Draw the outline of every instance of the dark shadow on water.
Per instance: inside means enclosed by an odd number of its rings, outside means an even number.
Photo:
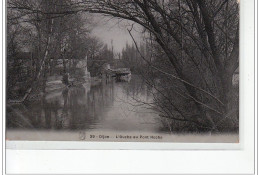
[[[104,85],[100,84],[90,88],[89,92],[85,87],[75,87],[63,90],[62,92],[53,92],[49,94],[42,97],[41,100],[32,102],[25,104],[14,105],[7,107],[7,128],[23,128],[52,129],[86,129],[93,128],[98,123],[99,117],[104,112],[103,108],[113,105],[113,87],[110,85],[102,86]]]
[[[7,125],[7,129],[21,129],[64,130],[88,130],[95,129],[100,130],[104,129],[115,130],[129,130],[133,131],[148,130],[158,131],[160,127],[159,120],[148,121],[150,116],[155,117],[144,109],[140,110],[128,104],[128,101],[131,101],[133,96],[138,96],[147,100],[149,97],[149,92],[142,81],[138,79],[132,79],[129,83],[123,82],[118,83],[114,82],[106,83],[95,83],[95,85],[86,84],[78,87],[73,87],[65,89],[62,91],[56,91],[44,95],[40,100],[24,104],[8,106],[7,109],[7,115],[6,119]]]

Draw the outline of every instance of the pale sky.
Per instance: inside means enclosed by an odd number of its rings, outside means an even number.
[[[99,38],[111,48],[111,41],[113,40],[114,51],[118,53],[119,52],[121,52],[124,47],[125,47],[126,43],[131,44],[133,43],[132,39],[127,30],[128,29],[126,28],[131,29],[131,22],[125,20],[123,21],[119,19],[114,19],[116,18],[111,19],[111,17],[106,17],[96,14],[94,14],[94,22],[95,26],[92,31],[93,35]],[[134,28],[131,32],[137,42],[141,41],[140,40],[140,36],[139,32],[140,32],[140,27],[136,24],[135,23]],[[137,31],[138,28],[139,31]]]

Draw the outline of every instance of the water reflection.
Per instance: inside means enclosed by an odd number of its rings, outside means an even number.
[[[74,87],[60,91],[45,94],[40,101],[23,105],[7,106],[7,128],[32,129],[54,129],[58,130],[63,129],[76,130],[85,130],[89,129],[104,130],[122,130],[126,131],[130,130],[135,131],[148,130],[158,130],[160,124],[157,120],[157,115],[150,109],[142,104],[137,106],[136,99],[148,102],[151,101],[149,90],[139,78],[133,78],[129,83],[118,83],[114,82],[108,83],[105,82],[92,84],[86,84],[79,87]]]

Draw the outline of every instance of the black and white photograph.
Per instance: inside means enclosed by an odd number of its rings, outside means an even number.
[[[6,137],[6,141],[70,141],[103,142],[147,142],[188,143],[239,143],[239,129],[240,124],[239,109],[239,65],[240,51],[239,47],[240,35],[240,0],[6,0],[6,7]]]

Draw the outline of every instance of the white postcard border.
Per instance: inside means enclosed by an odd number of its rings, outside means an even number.
[[[64,174],[99,173],[172,173],[177,174],[182,173],[191,174],[224,174],[255,174],[254,160],[255,146],[256,142],[254,140],[256,136],[254,128],[254,96],[256,95],[254,92],[254,66],[254,20],[254,0],[240,0],[241,6],[241,35],[240,39],[241,43],[240,48],[241,48],[240,57],[245,58],[240,60],[240,71],[242,72],[240,76],[240,127],[240,136],[241,146],[239,150],[179,150],[171,151],[167,150],[163,151],[145,150],[79,150],[22,150],[6,149],[6,167],[7,173],[15,174],[18,173],[34,173],[49,174],[62,173]],[[50,145],[50,142],[41,142],[42,146]],[[96,149],[101,143],[93,143]],[[4,130],[5,128],[5,119],[2,120]],[[5,82],[5,73],[1,79]],[[2,91],[2,97],[5,97],[5,91]],[[104,145],[115,144],[103,142]],[[143,144],[145,143],[125,143],[130,144]],[[132,145],[132,149],[138,149],[133,145]],[[5,114],[5,110],[3,105],[3,114]],[[1,64],[5,65],[5,60]],[[5,129],[3,133],[5,137]]]

